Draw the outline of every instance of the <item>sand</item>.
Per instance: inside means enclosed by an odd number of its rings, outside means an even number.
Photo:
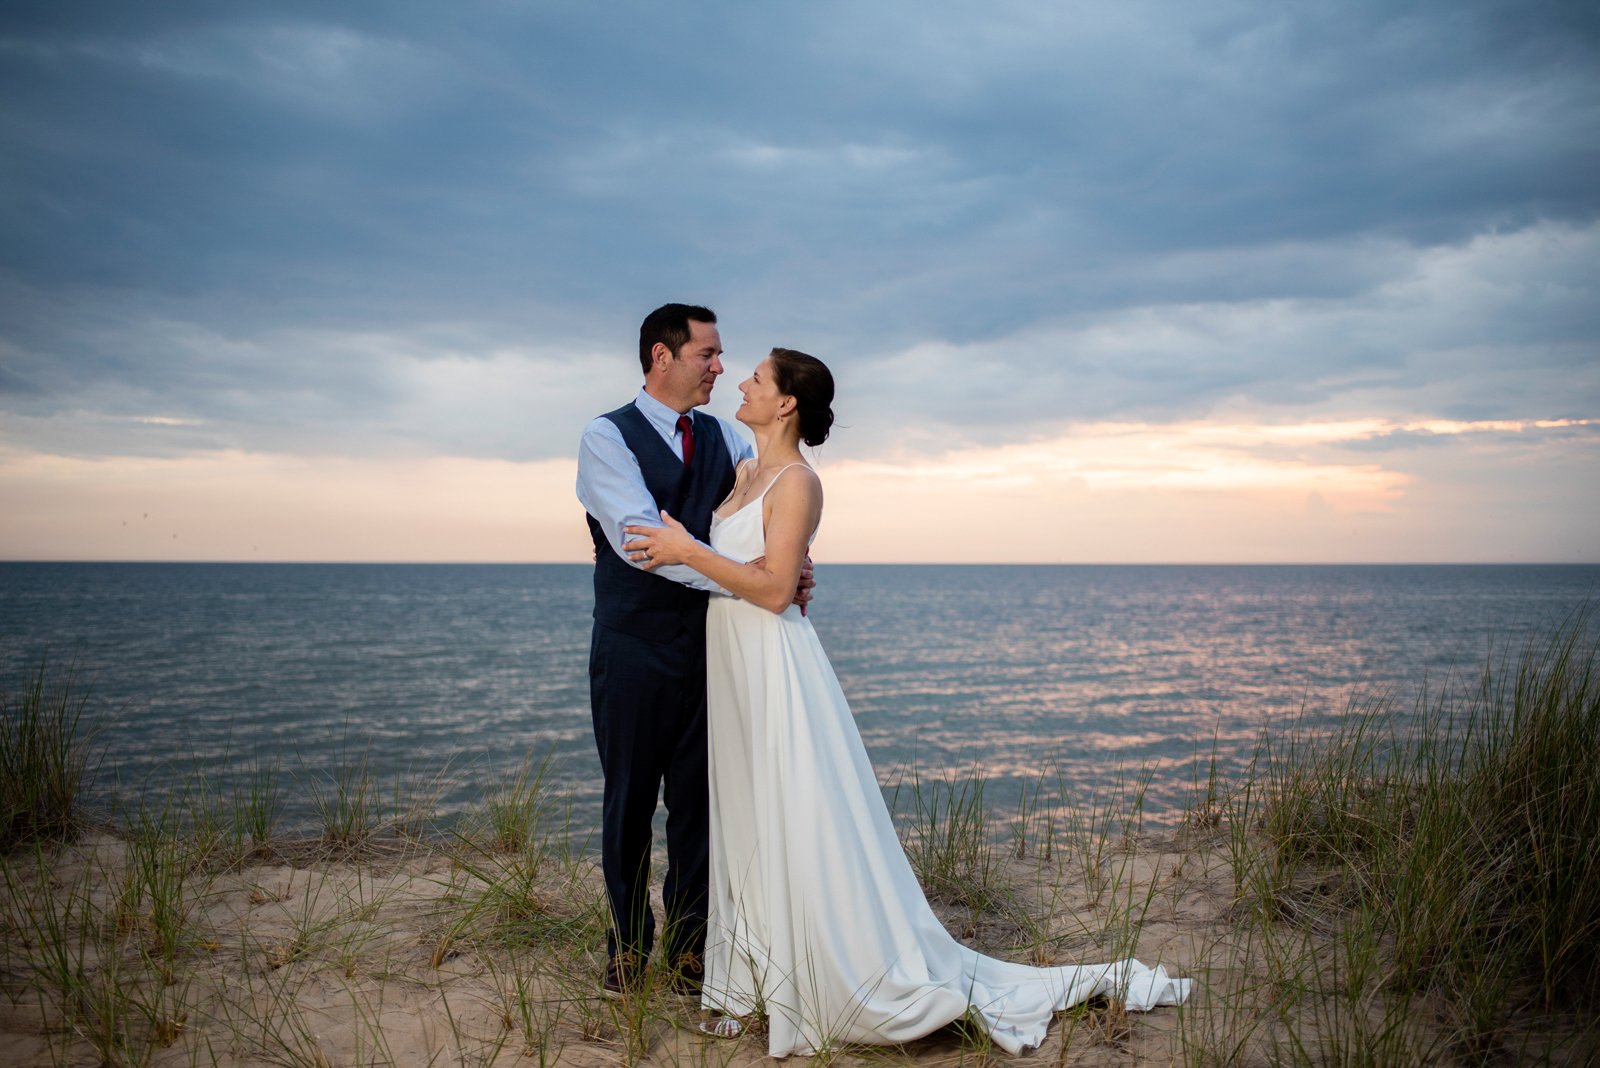
[[[661,989],[624,1004],[598,996],[604,945],[600,874],[590,858],[528,860],[459,842],[428,845],[399,841],[340,858],[318,843],[289,844],[243,859],[196,858],[181,847],[162,847],[186,869],[165,885],[149,851],[102,833],[70,845],[7,857],[4,972],[0,977],[0,1063],[16,1066],[115,1063],[238,1065],[742,1065],[768,1061],[759,1029],[733,1041],[702,1037],[697,1003]],[[1199,981],[1190,1007],[1129,1016],[1101,1002],[1062,1014],[1045,1045],[1025,1060],[1082,1065],[1183,1064],[1180,1019],[1225,1008],[1215,994],[1244,963],[1230,916],[1234,886],[1219,843],[1171,835],[1110,842],[1096,879],[1084,879],[1085,856],[1060,851],[1017,858],[1010,843],[996,843],[1000,878],[1011,890],[1011,905],[982,913],[944,899],[934,904],[951,933],[988,954],[1042,964],[1133,955]],[[1012,1059],[953,1027],[903,1047],[845,1049],[814,1059],[820,1063],[958,1064]],[[1221,1017],[1205,1026],[1212,1035],[1229,1024]]]

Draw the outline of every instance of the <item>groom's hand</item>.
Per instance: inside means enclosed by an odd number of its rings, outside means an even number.
[[[793,602],[801,608],[802,616],[806,615],[808,606],[812,598],[812,590],[816,585],[814,577],[812,561],[808,553],[803,561],[796,592]]]

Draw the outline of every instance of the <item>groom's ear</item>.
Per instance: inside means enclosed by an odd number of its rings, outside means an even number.
[[[663,342],[656,342],[651,349],[652,365],[657,367],[662,366],[666,363],[670,363],[673,357],[670,349]]]

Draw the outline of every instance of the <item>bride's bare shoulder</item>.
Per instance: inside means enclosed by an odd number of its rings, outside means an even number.
[[[784,469],[780,474],[779,481],[786,477],[793,481],[813,486],[820,490],[821,486],[820,476],[816,470],[808,464],[803,462],[797,462]]]
[[[781,471],[772,483],[769,496],[776,496],[781,502],[820,506],[823,492],[820,476],[809,464],[795,463]]]

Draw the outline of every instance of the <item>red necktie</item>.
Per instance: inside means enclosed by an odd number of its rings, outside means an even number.
[[[677,422],[677,426],[682,436],[682,456],[685,466],[689,466],[692,461],[695,446],[691,420],[687,415],[681,415]]]

